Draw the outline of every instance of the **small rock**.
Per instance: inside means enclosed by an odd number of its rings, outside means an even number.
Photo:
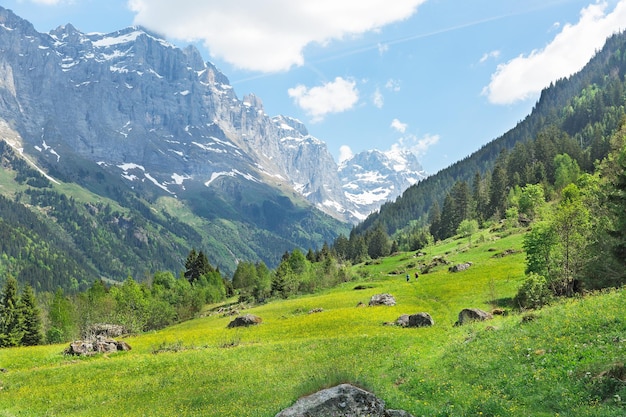
[[[468,269],[472,266],[472,262],[465,262],[467,263],[463,263],[451,266],[449,269],[450,272],[460,272]]]
[[[455,324],[455,326],[463,325],[472,321],[482,321],[492,319],[493,315],[480,309],[474,308],[464,309],[459,313],[458,320]]]
[[[385,293],[381,294],[373,295],[370,300],[369,303],[370,306],[379,306],[377,305],[393,306],[397,303],[395,299],[391,294]]]
[[[227,328],[242,327],[248,327],[248,326],[260,324],[263,320],[259,317],[251,314],[247,314],[236,318],[228,324]]]
[[[401,316],[393,323],[388,324],[394,324],[401,327],[429,327],[434,325],[434,321],[429,313],[424,312],[420,312],[412,315],[405,314]]]

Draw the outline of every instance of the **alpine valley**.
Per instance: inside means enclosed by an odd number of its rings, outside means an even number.
[[[46,34],[37,32],[32,25],[9,10],[0,8],[0,127],[1,151],[0,192],[4,197],[0,205],[0,240],[4,254],[0,267],[43,290],[69,285],[62,277],[70,273],[76,285],[101,277],[115,280],[164,268],[179,271],[190,248],[204,249],[212,264],[231,274],[239,260],[262,261],[274,267],[284,252],[296,248],[319,248],[360,221],[426,175],[412,153],[368,151],[337,165],[324,142],[310,135],[302,122],[286,116],[268,117],[258,96],[237,97],[226,76],[191,46],[181,50],[142,28],[132,27],[108,34],[85,34],[68,24]]]

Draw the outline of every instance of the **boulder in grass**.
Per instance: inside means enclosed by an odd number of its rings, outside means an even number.
[[[246,314],[246,315],[238,317],[233,320],[229,323],[227,327],[229,328],[242,327],[246,327],[259,324],[262,322],[262,318],[251,314]]]
[[[412,417],[408,412],[396,410],[386,410],[384,401],[378,398],[374,394],[349,384],[342,384],[337,386],[323,390],[308,396],[301,398],[292,406],[278,413],[275,417],[344,417],[348,416],[389,417]]]
[[[458,320],[455,324],[455,326],[459,326],[473,321],[481,321],[493,319],[493,315],[491,313],[475,308],[468,308],[464,309],[459,313]]]
[[[394,322],[388,324],[403,327],[429,327],[434,325],[434,321],[429,313],[423,312],[413,314],[411,315],[405,314],[401,316]]]
[[[377,306],[381,305],[388,306],[393,306],[397,303],[395,299],[391,294],[386,293],[382,294],[373,295],[371,298],[369,302],[369,306]]]
[[[64,353],[68,355],[83,356],[90,356],[99,353],[111,353],[119,351],[127,351],[131,350],[130,345],[124,341],[119,341],[101,336],[99,336],[92,340],[80,340],[72,342],[69,347],[65,349]]]
[[[468,269],[472,266],[472,262],[464,262],[466,263],[462,263],[449,267],[449,271],[454,273],[455,272],[459,272],[464,271]]]
[[[410,315],[408,321],[408,327],[430,327],[434,325],[434,321],[430,314],[426,312],[421,312],[416,314]]]

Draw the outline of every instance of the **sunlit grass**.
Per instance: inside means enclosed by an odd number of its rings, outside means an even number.
[[[0,367],[8,370],[0,375],[0,416],[68,416],[141,415],[212,416],[273,416],[301,396],[338,383],[349,382],[373,391],[391,407],[404,409],[417,416],[501,416],[522,415],[623,416],[624,407],[612,395],[626,394],[609,384],[598,384],[597,376],[623,360],[626,324],[622,308],[626,299],[623,291],[565,301],[535,313],[536,320],[522,323],[522,317],[508,305],[523,277],[524,255],[520,251],[503,257],[494,256],[509,249],[521,251],[521,235],[498,236],[494,233],[469,248],[467,240],[450,239],[439,246],[427,248],[423,256],[405,252],[370,265],[353,267],[358,279],[313,295],[275,301],[243,311],[262,317],[261,325],[247,328],[226,328],[233,317],[222,317],[209,307],[204,313],[208,315],[159,331],[126,338],[133,351],[82,359],[62,356],[63,345],[0,350]],[[461,308],[474,307],[488,310],[497,305],[511,312],[490,322],[453,327]],[[432,328],[406,329],[382,325],[402,315],[428,311],[436,322]],[[429,263],[433,256],[445,256],[452,264],[471,261],[473,267],[460,273],[449,273],[446,266],[435,268],[415,281],[413,274],[422,262]],[[394,307],[356,307],[377,293],[390,293],[398,300]],[[412,276],[409,284],[404,277],[407,272]]]

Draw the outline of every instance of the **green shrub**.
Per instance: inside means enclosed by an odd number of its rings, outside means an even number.
[[[522,284],[517,293],[514,300],[516,305],[523,309],[532,309],[539,308],[549,303],[552,297],[552,293],[545,278],[545,277],[532,272],[527,275],[526,279]]]

